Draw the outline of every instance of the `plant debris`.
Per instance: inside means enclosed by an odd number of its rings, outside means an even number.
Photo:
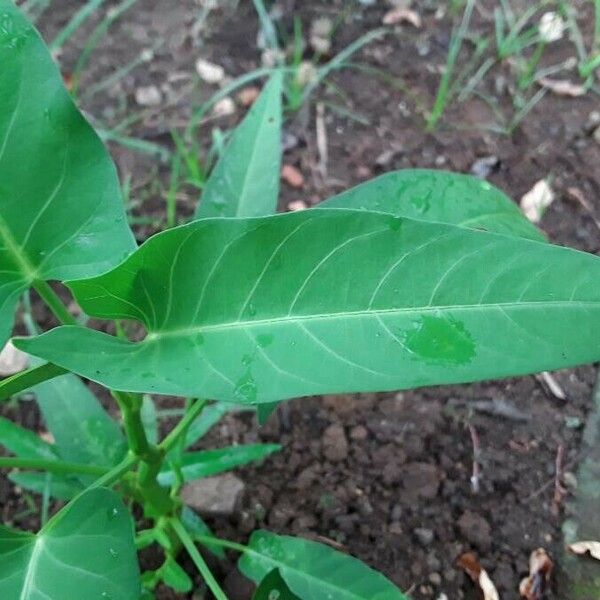
[[[519,592],[522,598],[529,600],[542,600],[549,583],[553,567],[553,562],[543,548],[538,548],[532,552],[529,562],[530,575],[522,580],[519,587]]]
[[[475,554],[470,552],[468,552],[461,555],[457,561],[458,566],[464,570],[469,576],[480,588],[483,593],[483,600],[499,600],[499,595],[496,588],[485,569],[479,563]]]
[[[593,559],[600,560],[600,541],[580,541],[568,545],[568,550],[573,553],[577,555],[585,555],[589,554]]]

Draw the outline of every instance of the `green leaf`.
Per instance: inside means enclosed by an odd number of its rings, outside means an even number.
[[[205,407],[200,414],[192,423],[187,430],[184,444],[184,448],[188,448],[196,443],[215,425],[216,425],[227,412],[231,410],[231,405],[221,403],[217,402]]]
[[[116,494],[108,489],[98,488],[85,492],[62,510],[47,523],[37,535],[0,526],[0,597],[8,599],[37,600],[62,600],[80,598],[92,598],[118,600],[130,600],[140,596],[139,573],[135,551],[131,517]]]
[[[10,0],[0,0],[0,158],[0,340],[1,345],[12,327],[12,316],[19,295],[38,280],[60,280],[95,275],[117,264],[135,248],[135,242],[127,224],[115,168],[106,150],[92,129],[75,107],[63,84],[60,73],[39,35]]]
[[[177,592],[184,593],[191,591],[193,583],[190,577],[176,561],[172,558],[168,557],[160,569],[160,575],[163,581]]]
[[[281,154],[281,128],[282,110],[281,106],[282,84],[282,72],[276,71],[241,124],[234,130],[231,139],[213,170],[204,188],[201,199],[196,211],[196,218],[222,216],[228,217],[257,216],[267,215],[276,211],[279,189]]]
[[[318,207],[329,208],[351,208],[389,213],[394,215],[479,229],[541,241],[545,241],[545,236],[523,214],[514,202],[495,186],[476,177],[439,170],[419,169],[408,169],[385,174],[352,188],[321,203]]]
[[[61,458],[67,461],[111,467],[122,459],[127,449],[124,437],[117,423],[108,415],[92,392],[78,377],[68,374],[40,384],[32,388],[46,424],[55,439],[55,445]],[[94,479],[83,477],[82,481],[89,481]]]
[[[150,333],[143,341],[135,343],[83,328],[63,326],[35,338],[14,340],[16,346],[113,389],[201,397],[251,404],[313,394],[403,389],[426,385],[458,383],[568,367],[600,359],[600,259],[590,254],[514,237],[369,212],[319,209],[255,219],[205,219],[156,235],[116,269],[99,277],[69,284],[85,313],[102,318],[133,318],[142,321]]]
[[[274,402],[272,403],[265,403],[257,405],[257,416],[259,425],[264,425],[267,421],[273,412],[276,410],[280,403],[278,402]]]
[[[277,444],[255,444],[251,445],[232,446],[223,448],[186,453],[182,455],[181,464],[181,470],[184,481],[190,481],[227,471],[254,461],[260,460],[273,453],[280,450],[281,446]],[[159,473],[158,478],[159,483],[164,486],[173,484],[176,480],[175,473],[169,469]]]
[[[0,417],[0,444],[17,456],[24,458],[36,458],[48,460],[57,460],[58,458],[55,447],[41,439],[39,436],[31,431],[19,426],[7,419]]]
[[[215,537],[212,531],[205,522],[194,510],[187,506],[183,506],[180,517],[182,524],[192,538],[196,539],[198,537],[202,538],[209,537]],[[207,549],[220,558],[225,558],[225,552],[221,546],[210,544],[203,540],[202,543]]]
[[[51,497],[61,500],[69,500],[81,493],[85,486],[80,482],[81,476],[65,476],[51,473],[37,472],[21,471],[11,473],[7,476],[11,481],[22,488],[38,494],[43,494],[47,485],[49,485],[49,492]],[[51,477],[48,484],[48,477]]]
[[[292,593],[286,583],[283,579],[278,569],[274,569],[268,573],[260,583],[251,600],[301,600],[299,597]]]
[[[244,553],[238,563],[241,572],[255,582],[259,582],[274,569],[278,569],[292,592],[304,600],[321,600],[328,597],[337,600],[407,600],[406,596],[393,584],[381,574],[373,570],[357,559],[334,550],[328,546],[304,539],[277,535],[262,530],[253,533],[249,542],[249,550]]]

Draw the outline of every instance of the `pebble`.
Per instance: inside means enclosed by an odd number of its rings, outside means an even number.
[[[435,536],[433,531],[431,529],[423,528],[416,528],[413,532],[414,536],[421,545],[425,546],[429,546],[433,541]]]
[[[235,113],[236,109],[235,104],[232,98],[228,97],[224,97],[215,104],[213,108],[213,115],[217,117],[224,117],[229,116]]]
[[[487,520],[481,516],[470,511],[465,511],[458,521],[458,527],[461,534],[466,540],[483,551],[489,550],[492,541],[491,534],[491,528]]]
[[[242,89],[237,95],[237,99],[240,104],[245,107],[251,106],[256,100],[260,94],[260,89],[255,86],[251,86]]]
[[[357,425],[351,429],[350,434],[350,438],[356,441],[363,441],[367,439],[368,435],[368,431],[365,427],[361,425]]]
[[[323,435],[323,454],[330,462],[340,462],[346,459],[348,455],[348,443],[344,429],[341,425],[333,424],[326,429]]]
[[[473,163],[470,170],[471,174],[481,179],[485,179],[496,169],[500,162],[499,157],[493,155],[480,158]]]
[[[304,187],[304,177],[300,170],[296,167],[292,165],[288,164],[284,164],[281,171],[281,179],[291,187],[298,189]]]
[[[296,200],[288,203],[287,207],[289,211],[295,212],[297,211],[306,210],[308,207],[305,201],[301,200]]]
[[[203,515],[221,515],[230,516],[235,513],[241,501],[245,488],[244,482],[236,476],[230,473],[226,473],[204,478],[186,484],[182,491],[182,501]]]
[[[223,67],[219,65],[200,58],[195,63],[196,71],[201,79],[205,82],[211,84],[219,84],[225,79],[225,72]]]
[[[136,89],[135,94],[135,99],[137,104],[141,106],[147,107],[151,107],[156,106],[160,104],[162,100],[162,95],[158,87],[153,85],[149,86],[143,86]]]

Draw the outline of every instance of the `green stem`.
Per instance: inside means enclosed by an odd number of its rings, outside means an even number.
[[[60,322],[64,325],[78,325],[77,321],[69,312],[59,297],[45,280],[36,280],[33,284],[34,288]]]
[[[52,363],[45,363],[45,364],[22,371],[5,379],[0,382],[0,400],[5,400],[40,383],[64,374],[69,371]]]
[[[94,475],[102,475],[106,474],[106,468],[90,465],[78,463],[73,463],[56,460],[33,459],[16,457],[0,457],[0,468],[16,468],[42,470],[59,474],[71,474],[76,473]]]
[[[190,426],[207,404],[207,400],[198,399],[188,410],[174,428],[164,439],[159,445],[159,448],[163,450],[165,454],[170,451],[181,436],[185,436]]]
[[[179,520],[174,518],[169,520],[175,532],[181,541],[207,585],[217,600],[229,600],[217,582],[205,561],[199,552],[190,536]]]
[[[218,546],[242,553],[252,552],[252,549],[247,546],[232,541],[210,536],[194,535],[194,540],[202,544],[210,546],[211,544],[214,546]]]
[[[109,487],[114,483],[119,480],[136,465],[139,459],[131,453],[128,453],[126,457],[117,465],[103,475],[92,484],[91,484],[90,488]]]

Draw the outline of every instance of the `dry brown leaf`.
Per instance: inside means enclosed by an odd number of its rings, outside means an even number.
[[[281,176],[282,180],[290,186],[294,188],[302,188],[304,184],[304,177],[300,170],[294,166],[289,164],[284,164],[281,171]]]
[[[540,221],[545,210],[554,200],[554,192],[548,183],[545,179],[541,179],[533,186],[531,190],[524,195],[521,200],[520,205],[525,215],[531,222],[536,223]]]
[[[589,555],[597,560],[600,560],[600,542],[596,541],[580,541],[568,545],[568,549],[575,554],[580,555],[584,555],[589,553]]]
[[[470,552],[468,552],[463,554],[458,558],[457,563],[481,589],[483,593],[483,600],[499,600],[499,595],[494,585],[489,576],[479,563],[475,554]]]
[[[541,86],[549,90],[553,93],[558,95],[572,97],[579,97],[585,95],[586,91],[585,87],[579,84],[575,84],[568,80],[557,80],[544,77],[539,79],[538,82]]]
[[[416,28],[421,28],[422,22],[420,15],[416,11],[403,7],[399,7],[390,10],[383,16],[383,25],[394,25],[404,23],[408,23],[412,25]]]
[[[546,589],[549,582],[553,567],[553,562],[543,548],[538,548],[531,553],[529,564],[530,575],[521,581],[519,588],[520,595],[527,600],[542,600]]]

